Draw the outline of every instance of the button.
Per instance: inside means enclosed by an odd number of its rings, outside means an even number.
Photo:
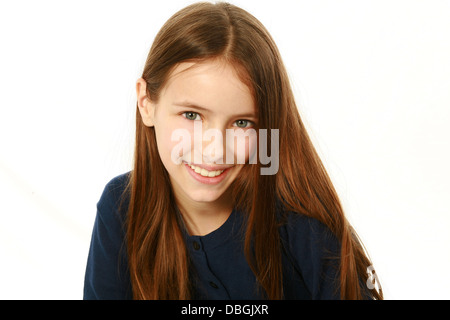
[[[200,244],[198,242],[194,241],[193,244],[193,246],[195,250],[199,250],[200,248]]]
[[[218,285],[211,281],[209,283],[210,286],[216,289],[220,288],[218,286]]]

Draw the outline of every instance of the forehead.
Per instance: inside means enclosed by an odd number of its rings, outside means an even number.
[[[256,112],[253,94],[250,89],[240,78],[234,66],[219,59],[196,62],[184,62],[177,65],[171,73],[167,82],[162,92],[161,98],[170,103],[188,102],[202,106],[212,111],[223,112]]]

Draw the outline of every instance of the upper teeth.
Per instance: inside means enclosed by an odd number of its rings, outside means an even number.
[[[189,164],[190,167],[197,173],[203,176],[208,177],[214,177],[219,175],[225,170],[209,171],[203,168],[197,167],[193,165]]]

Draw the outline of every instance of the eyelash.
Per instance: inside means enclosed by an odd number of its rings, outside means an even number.
[[[188,111],[182,113],[183,117],[187,119],[187,120],[194,121],[198,121],[196,116],[195,119],[190,119],[185,115],[189,114],[193,114],[199,116],[200,116],[200,114],[196,112]],[[239,121],[246,121],[248,125],[244,127],[238,127],[241,128],[248,128],[253,126],[255,124],[252,121],[243,119],[238,119],[240,120],[236,120],[235,123]]]

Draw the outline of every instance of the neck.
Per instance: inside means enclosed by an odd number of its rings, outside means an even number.
[[[220,198],[213,202],[201,202],[195,201],[181,197],[177,197],[177,204],[187,229],[190,235],[202,236],[208,234],[217,229],[228,219],[233,209],[232,202],[228,195],[224,194]]]

